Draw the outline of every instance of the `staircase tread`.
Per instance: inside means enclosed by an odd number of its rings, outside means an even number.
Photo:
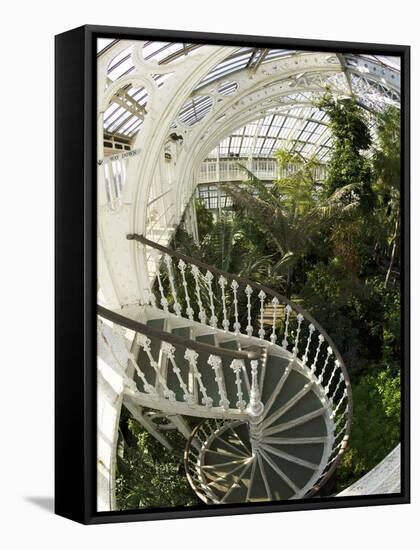
[[[322,406],[322,403],[318,396],[311,390],[306,394],[296,403],[281,416],[278,420],[278,422],[286,422],[294,419],[309,413],[318,409]]]
[[[268,485],[270,489],[272,500],[283,500],[291,498],[295,494],[293,490],[289,486],[274,470],[268,462],[262,456],[262,460],[265,474],[267,479]],[[272,459],[272,456],[269,457]]]
[[[268,411],[266,421],[280,409],[287,404],[310,382],[306,376],[294,370],[289,373],[286,381],[278,395]],[[273,426],[277,423],[282,423],[297,418],[315,410],[321,407],[322,403],[318,396],[314,392],[312,387],[308,392],[302,396],[285,411],[272,425]]]
[[[323,454],[324,448],[324,444],[320,443],[305,444],[305,445],[300,444],[292,445],[290,444],[284,445],[273,443],[267,443],[271,446],[283,452],[314,463],[319,464],[321,460]]]
[[[327,435],[327,430],[324,418],[321,416],[308,421],[302,424],[277,433],[276,435],[283,437],[312,437],[323,436]]]
[[[224,439],[218,438],[217,438],[213,441],[212,445],[211,450],[221,449],[232,455],[234,452],[234,448],[233,450],[232,447],[229,443],[224,441]],[[244,457],[244,454],[241,452],[237,452],[239,453],[235,453],[236,454],[240,457]]]
[[[249,495],[249,501],[265,501],[268,497],[258,460],[256,460],[256,464],[252,484],[251,489]]]
[[[282,376],[285,370],[289,363],[288,359],[268,354],[263,385],[262,389],[262,402],[266,403]]]
[[[304,487],[306,484],[314,474],[314,470],[305,467],[300,465],[281,458],[276,455],[266,451],[269,456],[274,463],[283,471],[286,476],[300,488]]]

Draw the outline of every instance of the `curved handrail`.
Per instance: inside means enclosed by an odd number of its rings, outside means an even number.
[[[295,312],[303,316],[323,337],[339,362],[341,372],[344,380],[347,400],[347,416],[344,433],[342,437],[340,447],[336,457],[326,466],[326,470],[310,492],[311,495],[319,491],[320,487],[330,478],[341,460],[342,454],[347,446],[351,430],[353,409],[353,403],[350,379],[348,372],[341,355],[331,338],[319,323],[303,308],[286,297],[267,287],[241,276],[237,276],[231,273],[227,272],[186,255],[154,242],[142,235],[134,234],[126,234],[127,240],[133,240],[157,250],[165,254],[183,261],[187,264],[192,264],[197,267],[223,277],[229,281],[235,281],[256,290],[261,291],[282,303],[288,305]]]
[[[248,351],[237,350],[233,350],[226,348],[222,348],[182,337],[177,335],[172,334],[131,319],[97,304],[97,311],[98,315],[116,324],[144,335],[148,337],[156,338],[178,347],[193,349],[198,352],[202,352],[210,355],[225,356],[233,359],[246,360],[254,360],[259,358],[262,350],[257,347]]]
[[[331,338],[325,330],[304,308],[268,287],[255,282],[242,276],[237,276],[231,273],[227,272],[184,254],[173,250],[152,241],[143,236],[135,234],[129,234],[125,237],[129,240],[134,240],[172,256],[217,274],[231,280],[235,280],[254,289],[259,291],[263,290],[265,293],[277,298],[281,302],[291,306],[296,311],[304,316],[324,337],[340,362],[342,366],[343,373],[350,386],[350,381],[347,369],[340,353]]]

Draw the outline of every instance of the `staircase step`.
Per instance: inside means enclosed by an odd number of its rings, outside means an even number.
[[[282,452],[292,455],[316,464],[319,464],[322,458],[324,448],[324,444],[317,443],[319,444],[298,445],[300,444],[292,445],[282,445],[270,443],[268,444]],[[263,440],[263,444],[265,443]]]
[[[262,390],[262,402],[266,403],[283,375],[286,368],[289,364],[289,360],[285,358],[280,357],[268,354],[264,378]]]
[[[211,449],[212,451],[228,453],[236,458],[245,458],[249,455],[240,447],[236,444],[234,444],[226,438],[221,436],[217,436],[213,441],[211,445]],[[206,462],[207,464],[207,457]]]
[[[253,467],[253,471],[251,471],[251,485],[250,490],[248,494],[248,501],[254,502],[265,501],[268,499],[269,495],[266,488],[258,457],[255,457],[255,461]],[[265,468],[264,473],[265,475]]]
[[[310,382],[307,377],[293,369],[292,369],[278,394],[269,409],[266,409],[266,417],[265,422],[268,423],[271,416],[276,415],[276,412],[284,410],[281,416],[281,421],[290,420],[319,408],[321,404],[318,397],[313,393],[312,388],[307,386]],[[294,402],[294,397],[301,397]],[[306,394],[302,391],[305,387]]]
[[[274,459],[275,458],[266,453],[261,452],[261,459],[263,468],[271,494],[271,500],[282,500],[289,499],[297,493],[280,474],[285,475]],[[293,480],[290,481],[294,484]]]
[[[229,503],[231,504],[244,502],[246,498],[248,492],[248,488],[250,483],[250,475],[252,464],[250,463],[246,463],[243,468],[238,471],[234,481],[231,485],[228,492],[224,496],[221,500],[222,503]]]
[[[301,489],[304,487],[314,474],[314,470],[284,459],[273,454],[268,452],[269,457],[286,476],[295,484]]]
[[[242,459],[237,459],[234,464],[217,465],[217,471],[209,472],[206,471],[206,476],[212,477],[217,483],[218,497],[222,503],[234,503],[243,502],[246,497],[250,483],[251,464],[250,459],[251,456],[247,448],[238,436],[235,429],[228,429],[219,436],[219,441],[230,447],[227,448],[236,448],[238,453],[242,453]],[[221,489],[221,482],[225,488],[224,492]],[[212,489],[215,484],[213,480]]]
[[[243,423],[238,425],[234,428],[234,429],[241,441],[242,445],[242,449],[244,450],[246,449],[251,456],[252,452],[250,441],[250,436],[249,427],[247,423]]]
[[[283,437],[310,437],[323,436],[327,435],[327,430],[324,418],[321,416],[317,417],[299,425],[293,427],[289,429],[284,430],[275,435]]]
[[[294,405],[280,417],[280,422],[286,422],[298,417],[309,413],[319,408],[322,404],[318,396],[311,390],[305,395]]]

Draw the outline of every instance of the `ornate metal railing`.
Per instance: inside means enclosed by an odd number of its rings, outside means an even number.
[[[250,405],[256,381],[249,380],[246,368],[248,362],[255,366],[261,354],[261,349],[254,347],[246,351],[222,348],[169,333],[129,318],[98,305],[97,310],[100,319],[99,331],[110,354],[116,363],[126,370],[128,363],[132,365],[137,376],[136,386],[130,380],[126,381],[137,397],[146,405],[162,410],[166,409],[183,414],[216,417],[246,417],[246,407]],[[101,318],[113,323],[112,336],[119,335],[123,342],[122,328],[136,332],[136,345],[145,353],[141,362],[128,346],[123,357],[117,353]],[[236,402],[231,403],[228,398],[224,381],[225,369],[231,369],[237,377],[236,394]],[[184,360],[183,375],[179,363],[179,357]],[[153,350],[152,340],[158,341],[157,349]],[[207,385],[212,382],[213,398]],[[214,399],[214,388],[217,388],[218,400]]]
[[[322,477],[322,484],[328,479],[337,465],[347,445],[351,427],[352,409],[352,397],[350,379],[342,358],[330,337],[314,318],[301,307],[268,287],[226,272],[149,240],[141,235],[129,234],[126,239],[137,241],[142,249],[145,266],[149,262],[151,284],[148,293],[148,303],[168,313],[236,335],[248,336],[268,347],[276,345],[292,358],[306,368],[324,393],[326,404],[330,409],[335,428],[333,450]],[[270,318],[265,314],[270,309]]]
[[[245,181],[248,179],[248,174],[246,169],[249,169],[258,179],[271,181],[287,177],[301,169],[301,165],[290,163],[284,167],[280,166],[277,158],[254,159],[250,162],[245,158],[239,159],[221,158],[206,160],[201,164],[197,174],[196,183],[201,184],[206,184],[222,182]],[[325,179],[326,170],[325,165],[321,164],[312,168],[313,177],[318,181]]]

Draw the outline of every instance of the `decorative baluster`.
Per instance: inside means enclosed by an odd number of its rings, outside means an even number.
[[[258,299],[259,298],[261,303],[260,306],[260,328],[258,332],[259,336],[260,339],[264,339],[265,334],[264,325],[264,301],[266,297],[265,291],[261,290],[258,295]]]
[[[226,411],[229,409],[229,401],[227,398],[222,376],[222,361],[220,357],[213,355],[209,355],[208,363],[212,368],[215,372],[215,379],[217,383],[220,398],[219,405],[221,407]]]
[[[178,267],[181,273],[183,287],[187,306],[186,311],[188,317],[192,322],[194,315],[194,311],[191,307],[189,294],[188,289],[188,287],[185,274],[186,264],[181,258],[178,264]]]
[[[273,312],[273,321],[272,319],[273,326],[272,333],[270,337],[270,339],[273,344],[275,343],[277,339],[276,330],[277,312],[277,308],[279,304],[279,300],[275,296],[272,300],[272,303],[274,307]]]
[[[166,266],[168,274],[171,290],[174,301],[174,308],[175,314],[179,317],[181,313],[182,308],[178,301],[173,271],[172,263],[172,259],[169,254],[165,254],[164,259]]]
[[[156,392],[154,388],[148,383],[146,378],[142,371],[141,371],[133,354],[130,350],[126,348],[127,353],[129,361],[133,364],[135,370],[143,385],[145,392],[149,394],[154,397],[156,397]],[[104,343],[108,351],[112,356],[116,363],[125,371],[126,367],[121,361],[117,355],[113,347],[110,343],[104,331],[105,324],[100,320],[99,320],[97,325],[98,329],[98,336],[101,335]],[[138,390],[133,380],[131,379],[125,381],[125,384],[131,388],[134,391]],[[116,327],[114,324],[113,331]]]
[[[220,288],[221,286],[222,298],[223,318],[222,325],[225,331],[229,331],[229,322],[227,318],[226,299],[225,293],[225,289],[227,282],[226,278],[222,276],[220,276],[218,281]]]
[[[180,369],[177,365],[175,359],[175,347],[167,342],[162,342],[161,347],[163,353],[165,353],[178,380],[181,388],[183,392],[184,399],[189,405],[193,405],[196,401],[193,395],[190,394],[186,385],[182,378],[180,373]]]
[[[206,324],[206,314],[202,303],[200,291],[199,277],[201,273],[200,273],[199,269],[196,265],[192,265],[191,268],[194,277],[196,290],[196,295],[197,301],[199,308],[199,312],[198,316],[202,324]]]
[[[203,397],[202,402],[206,407],[210,408],[213,402],[212,398],[208,397],[206,389],[202,381],[202,375],[198,370],[197,363],[198,353],[191,349],[187,348],[185,353],[184,358],[188,361],[194,376],[198,382],[199,388]]]
[[[335,397],[337,393],[339,388],[344,381],[344,376],[341,372],[340,374],[340,377],[335,389],[331,397],[331,402],[333,402]]]
[[[246,406],[246,402],[243,399],[241,373],[244,368],[243,360],[235,359],[231,363],[230,367],[236,375],[236,379],[235,381],[237,389],[237,394],[238,400],[236,404],[240,411],[244,410]]]
[[[304,355],[302,359],[303,365],[306,365],[308,358],[309,348],[313,333],[315,329],[314,325],[311,323],[309,326],[309,333],[305,350]]]
[[[342,428],[336,433],[338,434],[334,434],[334,442],[338,440],[343,433],[345,432],[346,428],[346,424],[344,424]]]
[[[323,335],[321,334],[319,334],[318,339],[318,345],[314,359],[314,360],[311,366],[311,373],[314,374],[317,366],[317,362],[320,351],[322,344],[324,341],[325,340]]]
[[[161,277],[159,269],[157,271],[157,275],[159,290],[161,297],[161,298],[160,302],[165,312],[168,312],[168,301],[165,295],[161,279]]]
[[[150,303],[151,306],[156,307],[156,297],[151,289],[147,289],[147,293],[148,303]]]
[[[160,371],[158,363],[155,361],[151,352],[151,340],[144,335],[139,335],[139,342],[148,356],[151,367],[153,368],[156,374],[156,378],[162,387],[163,391],[163,395],[171,401],[175,401],[176,400],[174,392],[169,389]]]
[[[288,345],[288,334],[289,326],[290,314],[292,310],[291,306],[288,303],[285,308],[286,313],[285,326],[284,335],[282,343],[282,347],[286,350]]]
[[[297,317],[298,324],[295,341],[294,346],[292,352],[293,352],[293,356],[296,357],[298,352],[299,336],[300,338],[301,327],[304,317],[302,314],[298,314]]]
[[[138,377],[139,377],[143,385],[145,392],[157,398],[157,394],[155,388],[147,382],[147,380],[145,376],[139,367],[135,358],[133,354],[129,352],[129,357],[134,367]]]
[[[333,411],[333,415],[332,413],[333,418],[336,416],[337,412],[341,406],[344,400],[347,396],[347,389],[345,388],[342,396],[337,405]],[[345,413],[349,412],[348,411],[348,406],[347,404]]]
[[[252,320],[251,313],[251,297],[253,290],[248,284],[245,289],[245,293],[247,297],[247,317],[248,323],[246,329],[246,331],[248,336],[252,336],[253,332]]]
[[[235,334],[239,334],[241,327],[238,318],[238,307],[237,292],[239,285],[236,280],[232,280],[231,287],[233,291],[233,295],[234,311],[235,321],[233,325],[233,327]]]
[[[332,353],[332,350],[330,346],[328,346],[327,350],[327,354],[325,360],[323,368],[318,379],[318,382],[321,384],[323,380],[324,375],[326,370],[329,359]]]
[[[216,314],[215,316],[214,297],[212,286],[213,274],[208,270],[205,276],[208,286],[210,302],[211,317],[210,318],[210,326],[213,328],[217,328],[218,320]]]
[[[346,428],[347,424],[347,421],[346,414],[342,413],[336,416],[338,417],[335,420],[334,430],[343,429],[341,428]]]
[[[336,373],[340,366],[340,364],[338,360],[336,360],[334,364],[334,367],[330,376],[329,380],[325,389],[326,393],[327,396],[328,394],[330,389],[331,383]]]
[[[247,412],[254,417],[258,416],[262,413],[264,409],[264,405],[261,401],[261,396],[259,387],[258,382],[258,360],[251,360],[251,379],[250,400],[249,404],[247,408]]]

